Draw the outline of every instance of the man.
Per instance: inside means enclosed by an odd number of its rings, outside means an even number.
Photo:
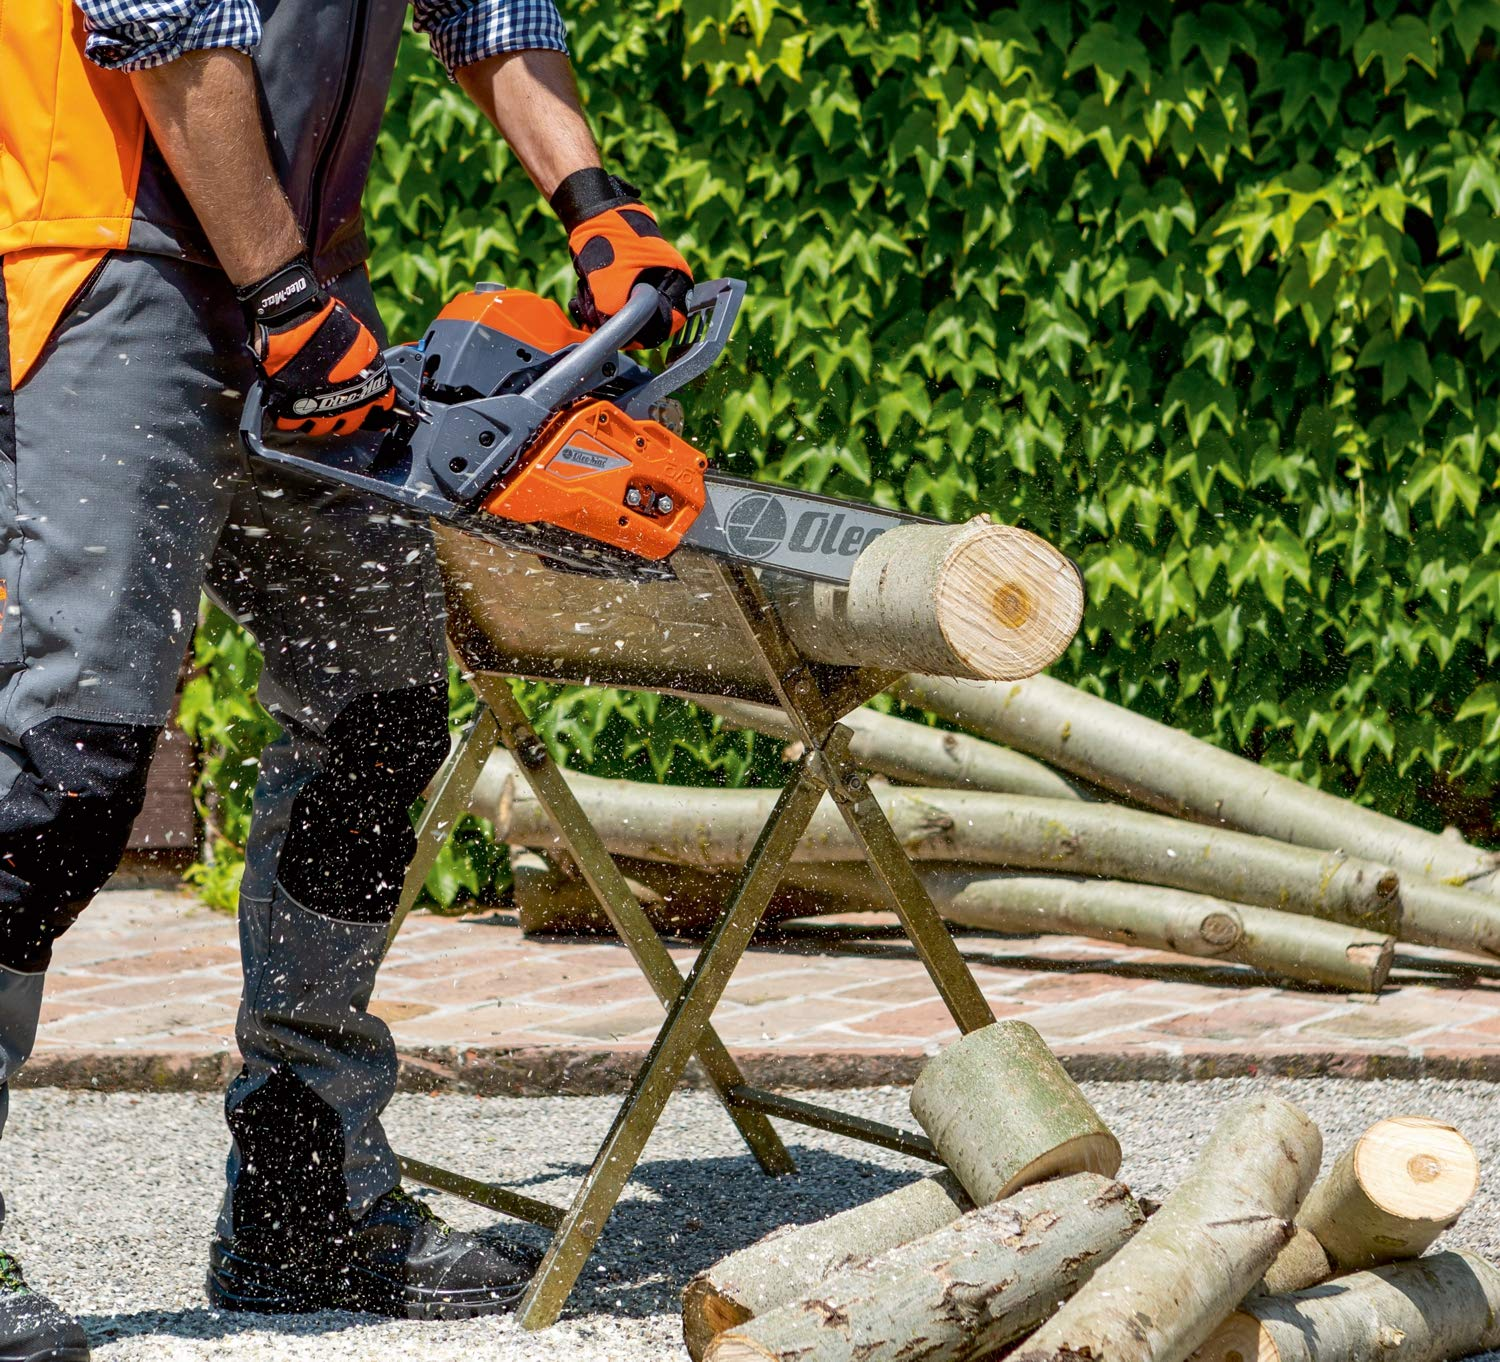
[[[5,0],[0,0],[0,323],[0,1088],[31,1053],[50,948],[113,870],[141,802],[148,759],[165,718],[202,587],[256,633],[266,657],[261,696],[284,730],[262,759],[240,911],[245,986],[237,1033],[244,1064],[228,1095],[228,1187],[210,1257],[209,1296],[218,1309],[297,1311],[339,1306],[413,1317],[451,1317],[504,1309],[518,1298],[527,1269],[496,1248],[447,1227],[406,1195],[378,1118],[394,1089],[395,1053],[387,1028],[365,1010],[412,842],[407,809],[446,754],[445,657],[439,587],[428,532],[357,498],[274,478],[244,462],[235,431],[244,390],[260,370],[280,425],[329,436],[385,417],[393,398],[379,355],[359,204],[400,38],[405,0]],[[562,23],[549,0],[415,0],[416,20],[441,60],[507,140],[566,228],[581,282],[575,308],[588,326],[616,312],[638,281],[658,288],[659,314],[638,339],[656,344],[679,325],[690,273],[629,186],[605,173],[575,93]],[[88,1356],[83,1332],[0,1255],[0,1357],[68,1362]]]

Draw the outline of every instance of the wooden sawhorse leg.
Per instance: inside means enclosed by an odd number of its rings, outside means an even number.
[[[795,648],[754,574],[740,567],[715,566],[738,603],[748,640],[759,653],[774,692],[804,738],[806,750],[794,780],[784,789],[686,982],[502,677],[484,673],[474,678],[483,707],[442,777],[419,827],[419,850],[403,893],[403,913],[415,898],[447,831],[466,807],[484,762],[497,739],[511,750],[562,842],[660,999],[668,1006],[667,1016],[578,1191],[566,1211],[447,1170],[403,1159],[407,1176],[555,1230],[553,1240],[517,1311],[523,1328],[538,1329],[556,1321],[691,1056],[695,1053],[752,1151],[767,1172],[792,1171],[791,1159],[766,1118],[769,1113],[928,1159],[938,1156],[923,1136],[751,1088],[711,1027],[711,1018],[824,792],[833,798],[958,1026],[966,1033],[994,1021],[992,1013],[858,768],[848,756],[849,733],[836,719],[869,693],[870,674],[811,667]]]
[[[543,1328],[556,1320],[694,1050],[710,1032],[710,1020],[825,789],[806,761],[795,779],[783,792],[739,878],[736,889],[681,990],[517,1311],[520,1324],[527,1329]]]

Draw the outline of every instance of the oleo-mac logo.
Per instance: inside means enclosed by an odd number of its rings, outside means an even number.
[[[754,560],[764,559],[781,548],[790,554],[851,557],[887,527],[850,525],[844,512],[818,508],[804,509],[790,525],[786,510],[778,498],[765,493],[752,493],[741,498],[730,510],[724,521],[724,533],[732,549],[742,557]]]
[[[299,277],[282,289],[263,298],[261,303],[261,307],[273,307],[283,302],[290,297],[307,289],[309,283],[305,277]]]

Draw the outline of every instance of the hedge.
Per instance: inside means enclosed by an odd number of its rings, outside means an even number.
[[[1416,822],[1489,836],[1500,757],[1500,683],[1487,675],[1500,644],[1500,516],[1496,510],[1500,249],[1500,0],[1143,5],[1067,0],[919,4],[802,0],[581,0],[566,7],[585,96],[611,165],[638,183],[702,274],[747,277],[751,296],[730,355],[691,398],[690,431],[722,468],[952,518],[985,510],[1048,535],[1082,562],[1092,597],[1085,629],[1054,674],[1290,773]],[[369,198],[376,282],[396,333],[412,332],[452,293],[486,276],[564,297],[570,272],[560,233],[512,157],[413,39],[407,44]],[[679,705],[636,696],[568,696],[548,733],[576,765],[675,778],[766,779],[774,762]]]

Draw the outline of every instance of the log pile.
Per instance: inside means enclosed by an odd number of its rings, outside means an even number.
[[[865,708],[847,717],[853,755],[874,777],[871,786],[944,918],[958,926],[1000,933],[1074,935],[1251,967],[1282,980],[1363,993],[1380,992],[1400,942],[1500,957],[1500,882],[1496,854],[1418,829],[1301,784],[1045,677],[1004,683],[907,676],[895,693],[967,732],[953,732]],[[656,926],[688,937],[711,927],[774,802],[776,790],[688,788],[572,777],[580,802],[626,870]],[[525,930],[581,934],[608,930],[605,918],[559,856],[554,828],[506,753],[497,751],[476,788],[472,810],[494,822],[499,838],[550,861],[517,877],[517,900]],[[838,811],[826,799],[796,850],[791,872],[768,910],[767,922],[889,908]],[[745,700],[706,700],[725,723],[790,741],[793,727],[781,712]]]
[[[969,1034],[929,1063],[912,1091],[912,1112],[948,1165],[948,1170],[818,1223],[778,1231],[699,1274],[683,1293],[684,1336],[694,1362],[969,1362],[1003,1355],[1020,1362],[1368,1362],[1446,1362],[1500,1345],[1500,1270],[1470,1252],[1427,1252],[1460,1215],[1479,1185],[1472,1146],[1449,1124],[1417,1114],[1375,1123],[1318,1178],[1324,1143],[1316,1125],[1294,1105],[1267,1093],[1228,1107],[1184,1180],[1153,1211],[1118,1180],[1120,1146],[1030,1027],[1003,1021]]]

